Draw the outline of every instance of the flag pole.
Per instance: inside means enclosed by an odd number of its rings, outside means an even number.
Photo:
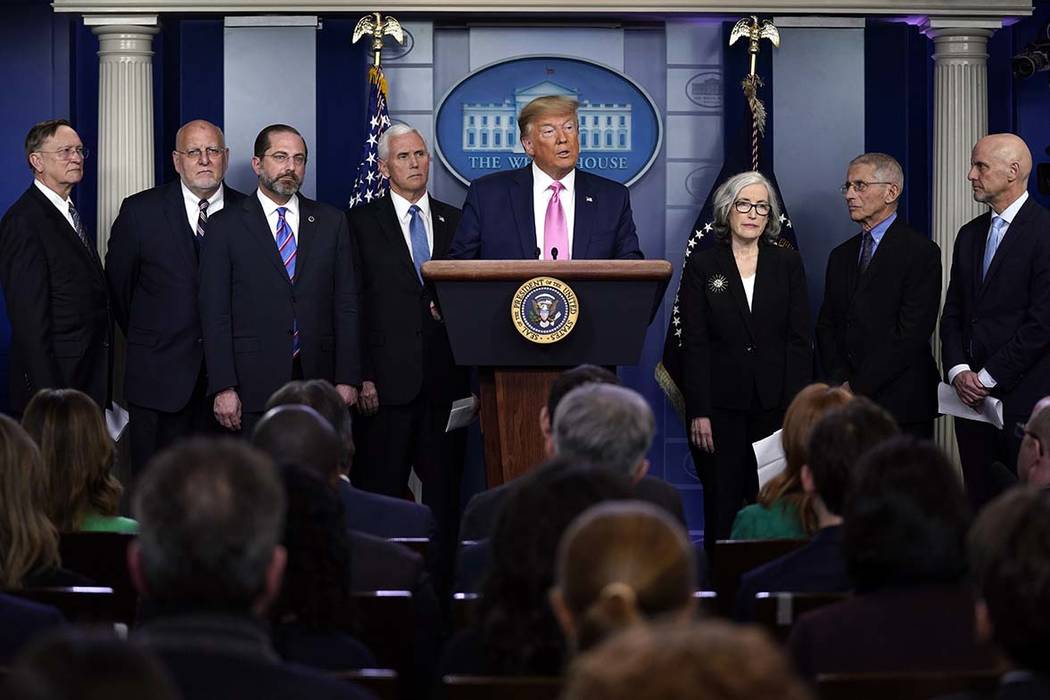
[[[780,42],[779,31],[772,21],[766,20],[760,23],[756,15],[749,18],[743,18],[734,25],[730,35],[729,44],[733,45],[738,39],[745,38],[749,39],[750,71],[743,81],[742,88],[752,113],[752,170],[758,170],[760,138],[765,135],[765,130],[767,113],[764,104],[758,96],[758,90],[763,84],[756,71],[757,56],[760,50],[760,39],[768,39],[774,47],[779,48]]]

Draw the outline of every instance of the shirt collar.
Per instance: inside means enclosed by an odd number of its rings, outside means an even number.
[[[554,181],[548,174],[541,169],[533,162],[531,166],[532,170],[535,191],[546,191]],[[575,174],[575,168],[559,181],[562,185],[565,193],[572,193],[574,188]]]
[[[893,212],[891,215],[871,229],[870,233],[875,243],[878,244],[889,228],[897,218],[897,213]]]
[[[180,184],[183,196],[188,205],[191,205],[196,208],[199,207],[200,198],[189,189],[184,182],[180,180]],[[215,204],[223,199],[224,192],[222,183],[221,182],[215,193],[207,199],[210,210]]]
[[[1025,191],[1011,204],[1000,214],[996,215],[993,209],[992,216],[998,216],[1004,220],[1010,225],[1020,209],[1025,203],[1029,196],[1027,191]]]
[[[34,179],[34,183],[41,192],[63,212],[67,211],[69,204],[71,200],[67,198],[65,199],[38,179]]]
[[[269,217],[280,207],[286,208],[287,212],[298,218],[298,210],[299,202],[297,194],[292,195],[286,204],[279,205],[257,189],[256,194],[266,216]]]
[[[419,200],[415,203],[411,202],[391,189],[389,193],[399,221],[405,221],[409,215],[409,209],[414,204],[419,207],[421,211],[421,215],[426,219],[429,215],[429,195],[425,192]]]

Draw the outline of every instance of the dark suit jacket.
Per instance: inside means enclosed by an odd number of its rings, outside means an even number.
[[[962,586],[946,585],[932,585],[886,590],[856,595],[845,601],[826,606],[802,616],[792,629],[788,644],[800,674],[811,678],[823,673],[861,673],[972,670],[993,669],[996,657],[990,648],[976,642],[974,622],[974,595]]]
[[[684,269],[680,295],[680,314],[684,328],[683,337],[686,410],[688,418],[709,417],[713,408],[736,410],[749,410],[756,390],[763,409],[784,408],[812,377],[812,358],[807,290],[801,258],[794,250],[760,242],[752,309],[748,308],[745,292],[729,243],[717,243],[709,248],[694,253]]]
[[[454,259],[536,259],[536,240],[532,168],[531,164],[523,168],[486,175],[472,182],[463,205],[463,214],[448,256]],[[576,168],[575,181],[575,208],[572,251],[572,259],[639,259],[644,257],[640,249],[632,214],[628,190],[623,185]]]
[[[975,372],[983,368],[998,382],[990,394],[1004,401],[1004,414],[1014,419],[1026,419],[1037,400],[1050,392],[1050,213],[1030,197],[1016,215],[999,246],[985,279],[981,279],[983,256],[992,214],[987,212],[964,225],[956,238],[953,261],[941,321],[942,360],[945,372],[960,364],[968,364]]]
[[[57,608],[7,595],[0,594],[0,665],[9,666],[15,655],[27,644],[48,630],[65,624],[65,619]]]
[[[187,406],[198,379],[203,361],[203,344],[198,304],[198,255],[194,241],[195,232],[188,223],[180,180],[176,180],[125,198],[112,228],[106,259],[106,272],[109,282],[115,318],[127,337],[124,395],[132,403],[158,411],[176,412]],[[224,186],[223,208],[239,206],[245,198],[243,194]]]
[[[515,480],[475,494],[467,504],[460,525],[460,540],[483,540],[493,535],[497,519],[505,501],[515,484]],[[664,480],[647,475],[634,485],[634,496],[640,500],[648,502],[662,508],[673,516],[685,527],[686,522],[679,492],[676,488]]]
[[[835,248],[828,258],[824,297],[816,327],[816,337],[824,372],[831,383],[849,382],[852,390],[877,402],[904,424],[932,420],[937,414],[936,389],[939,377],[930,344],[940,307],[941,270],[939,249],[936,244],[910,227],[899,216],[886,231],[865,274],[859,275],[860,233]]]
[[[973,692],[955,694],[938,697],[934,700],[1050,700],[1050,679],[1043,675],[1021,671],[1014,671],[1006,674],[1000,681],[998,686],[994,691],[985,693]]]
[[[443,405],[441,410],[447,413],[453,401],[469,394],[466,372],[455,365],[444,324],[434,320],[430,310],[431,294],[420,282],[402,233],[391,197],[387,195],[368,204],[352,208],[348,214],[351,237],[354,243],[355,272],[361,291],[361,311],[363,379],[376,383],[380,404],[396,405],[409,403],[425,390],[430,400]],[[429,197],[434,239],[432,259],[445,257],[460,218],[459,209]]]
[[[295,282],[289,280],[262,208],[255,194],[250,194],[237,206],[227,207],[210,219],[201,263],[199,300],[210,395],[235,386],[245,412],[261,412],[270,394],[290,379],[293,320],[299,325],[303,377],[325,379],[337,384],[361,385],[357,294],[353,278],[351,245],[343,212],[299,195],[300,209]]]
[[[847,575],[845,558],[842,549],[842,526],[820,528],[809,544],[752,570],[743,575],[738,590],[736,605],[736,619],[743,622],[752,620],[755,596],[758,592],[811,592],[816,593],[845,592],[852,589],[852,583]]]
[[[431,509],[427,506],[403,499],[370,492],[355,488],[348,482],[340,480],[338,487],[338,492],[346,510],[348,528],[370,535],[383,538],[404,537],[421,538],[433,538],[434,522]]]
[[[103,408],[108,404],[111,366],[110,351],[111,324],[106,280],[97,253],[83,245],[71,225],[35,184],[31,185],[0,220],[0,279],[12,330],[10,365],[11,404],[15,413],[21,413],[34,394],[41,388],[73,388],[84,392]]]

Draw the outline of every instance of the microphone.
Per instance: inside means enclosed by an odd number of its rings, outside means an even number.
[[[534,258],[536,259],[540,259],[541,255],[541,249],[537,246],[534,250]]]
[[[558,250],[556,247],[552,247],[551,252],[552,260],[557,260],[558,256]]]

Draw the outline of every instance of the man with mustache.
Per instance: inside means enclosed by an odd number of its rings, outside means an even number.
[[[74,388],[84,392],[103,408],[108,404],[110,384],[110,314],[106,281],[96,248],[70,196],[73,187],[81,181],[88,152],[69,122],[59,119],[38,123],[29,130],[25,140],[25,154],[35,181],[0,220],[0,281],[12,330],[10,358],[10,409],[18,416],[37,391],[44,388]]]
[[[299,195],[308,155],[304,139],[292,126],[276,124],[265,127],[256,138],[252,166],[259,179],[258,190],[235,207],[227,207],[209,222],[208,237],[201,263],[199,300],[204,347],[213,412],[221,426],[249,437],[271,394],[291,379],[325,379],[333,383],[348,406],[355,403],[361,379],[357,297],[347,223],[342,211]]]
[[[211,403],[205,392],[207,378],[204,365],[201,327],[197,299],[199,258],[208,238],[209,220],[225,207],[237,206],[246,196],[223,184],[229,155],[221,129],[205,120],[193,120],[177,131],[172,159],[179,179],[126,198],[112,227],[106,263],[115,316],[127,338],[124,391],[128,404],[132,472],[138,473],[155,452],[188,434],[215,429]]]

